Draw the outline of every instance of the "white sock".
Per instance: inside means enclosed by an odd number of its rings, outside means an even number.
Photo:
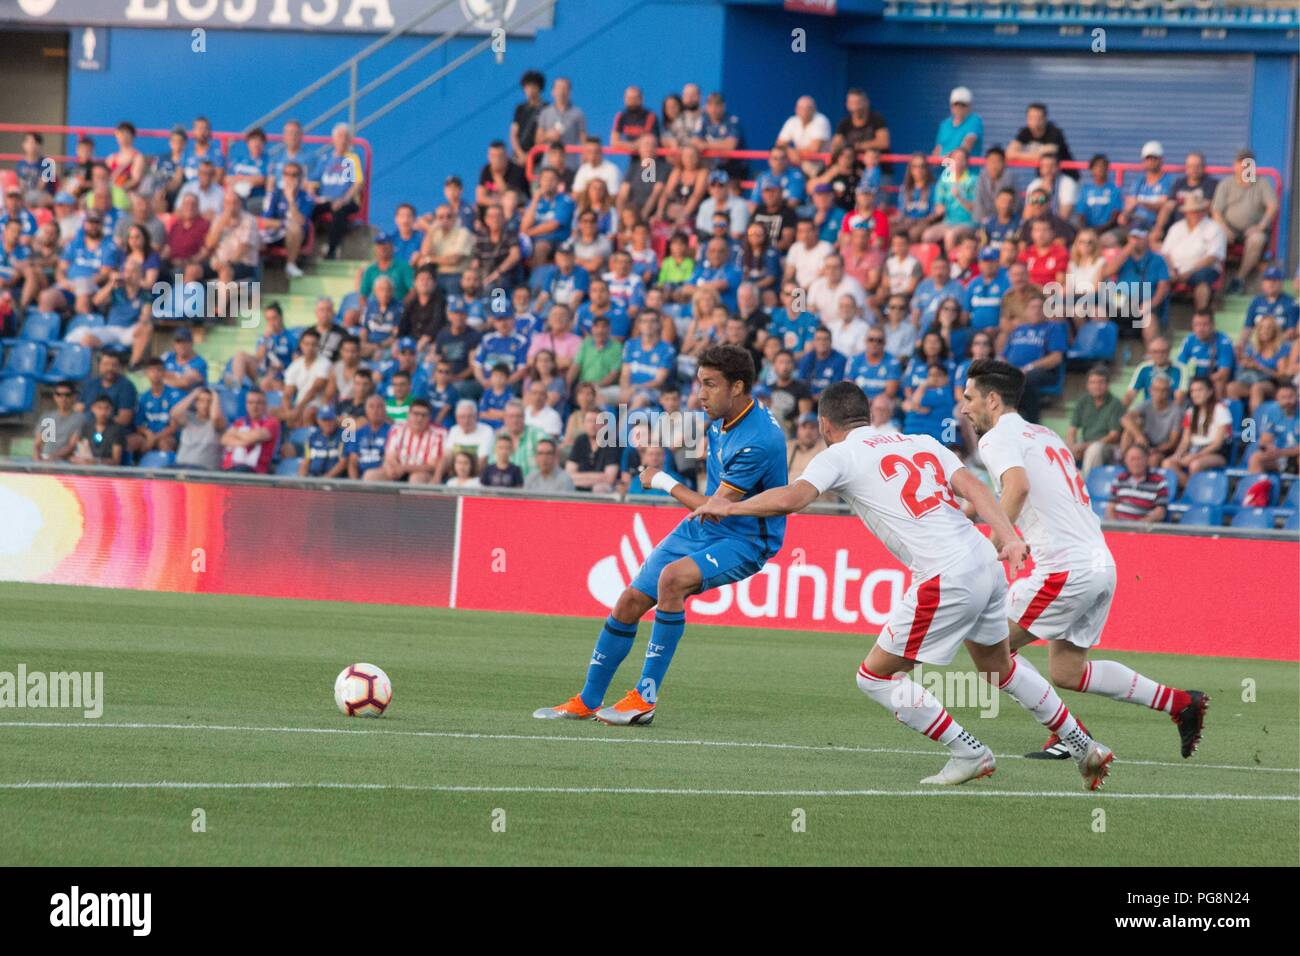
[[[892,678],[877,675],[868,670],[864,663],[859,669],[857,678],[858,686],[869,697],[893,713],[900,722],[946,746],[955,757],[974,757],[984,750],[984,745],[952,718],[943,705],[925,688],[911,680],[906,674],[896,675]]]
[[[1023,707],[1037,720],[1060,738],[1076,759],[1084,755],[1091,739],[1080,727],[1050,683],[1018,656],[1014,656],[1010,673],[1001,682],[1000,689]]]
[[[1160,684],[1113,660],[1098,660],[1087,662],[1078,690],[1082,692],[1093,693],[1109,697],[1115,700],[1141,705],[1167,713],[1172,713],[1177,694],[1173,688]]]

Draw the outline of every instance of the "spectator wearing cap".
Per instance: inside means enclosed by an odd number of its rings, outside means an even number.
[[[1171,361],[1171,347],[1168,339],[1163,336],[1157,335],[1148,342],[1145,359],[1137,368],[1128,388],[1121,400],[1126,407],[1130,407],[1136,398],[1148,399],[1152,397],[1151,386],[1156,377],[1163,375],[1169,379],[1172,392],[1177,392],[1182,378],[1182,369]]]
[[[1227,238],[1222,228],[1208,214],[1210,203],[1198,193],[1192,191],[1184,200],[1182,206],[1183,218],[1171,225],[1165,236],[1161,251],[1169,268],[1170,280],[1176,286],[1184,282],[1191,288],[1195,308],[1200,309],[1208,308],[1214,294],[1214,284],[1222,277],[1227,248]]]
[[[1235,352],[1230,338],[1225,334],[1216,330],[1213,312],[1207,308],[1196,308],[1191,319],[1192,334],[1185,339],[1176,360],[1185,370],[1189,379],[1204,378],[1212,384],[1216,395],[1222,398],[1235,370]]]
[[[1130,447],[1137,447],[1145,454],[1149,468],[1157,468],[1177,448],[1181,434],[1183,411],[1174,396],[1178,380],[1163,372],[1157,372],[1150,377],[1146,390],[1147,397],[1137,402],[1121,419],[1121,452],[1126,456]]]
[[[1003,300],[1010,287],[1010,280],[1006,271],[1001,266],[999,252],[994,246],[985,246],[979,253],[979,273],[966,285],[961,305],[970,318],[970,328],[975,331],[995,328],[999,322]]]
[[[1166,232],[1168,226],[1182,217],[1181,207],[1185,199],[1194,192],[1208,201],[1212,200],[1219,181],[1206,173],[1206,162],[1204,154],[1198,151],[1191,151],[1186,155],[1183,174],[1175,179],[1170,196],[1161,211],[1161,225]]]
[[[414,275],[409,263],[395,256],[393,238],[387,232],[377,232],[374,238],[375,259],[356,273],[356,288],[362,298],[369,298],[373,292],[376,281],[380,276],[386,276],[392,282],[394,297],[399,300],[404,299],[410,291],[414,283]]]
[[[884,239],[874,231],[871,218],[864,218],[858,220],[849,232],[841,252],[846,274],[859,282],[868,294],[868,302],[863,314],[870,322],[875,320],[873,309],[877,294],[881,287],[881,273],[885,258]],[[874,196],[870,199],[874,205]]]
[[[1077,400],[1065,439],[1085,477],[1093,468],[1110,463],[1114,460],[1120,444],[1124,406],[1109,390],[1109,373],[1104,367],[1096,366],[1089,372],[1086,382],[1086,393]]]
[[[790,164],[788,153],[783,147],[773,146],[768,155],[768,169],[758,177],[748,199],[747,207],[750,211],[762,204],[761,180],[765,177],[774,179],[781,185],[782,197],[786,204],[797,210],[803,207],[808,201],[808,190],[811,184],[799,168]]]
[[[955,149],[962,148],[971,156],[979,156],[983,151],[984,124],[981,117],[972,110],[973,95],[967,87],[959,86],[950,91],[949,103],[950,115],[941,121],[937,129],[934,146],[931,152],[931,156],[947,156]]]
[[[464,305],[457,299],[452,299],[447,305],[447,324],[434,335],[434,350],[439,358],[448,362],[451,369],[451,379],[460,394],[470,398],[476,398],[481,388],[474,377],[471,362],[472,356],[479,343],[480,333],[469,327]]]
[[[1213,194],[1213,218],[1230,242],[1243,244],[1242,258],[1229,286],[1229,292],[1240,292],[1261,260],[1279,210],[1278,198],[1271,180],[1257,174],[1254,154],[1249,150],[1242,150],[1237,153],[1233,166],[1233,176],[1220,182]]]
[[[923,232],[922,240],[928,242],[942,242],[946,252],[950,255],[962,237],[973,234],[975,224],[974,211],[977,177],[968,167],[968,151],[959,147],[949,153],[943,170],[936,181],[930,216],[931,225]]]
[[[834,245],[838,240],[845,212],[835,204],[833,188],[827,182],[819,185],[811,187],[812,204],[813,209],[811,218],[820,239]]]
[[[1295,341],[1300,333],[1300,310],[1297,306],[1296,300],[1283,291],[1284,274],[1280,267],[1270,266],[1264,270],[1261,276],[1260,291],[1250,302],[1246,311],[1245,322],[1237,343],[1239,348],[1245,346],[1258,319],[1266,315],[1272,316],[1286,340]]]
[[[467,229],[473,231],[477,221],[478,210],[474,203],[465,198],[463,182],[457,174],[450,174],[445,178],[443,189],[444,201],[451,209],[455,218]]]
[[[344,449],[343,433],[340,428],[336,411],[332,406],[324,405],[316,412],[316,423],[306,441],[302,453],[298,472],[300,477],[338,478],[346,474],[348,462]]]
[[[538,123],[541,111],[545,106],[542,96],[545,85],[544,75],[538,71],[529,69],[521,76],[520,85],[525,97],[524,101],[516,106],[511,123],[509,138],[514,162],[523,165],[527,160],[527,156],[537,141]]]
[[[1171,493],[1163,473],[1153,470],[1143,449],[1133,444],[1125,450],[1123,458],[1124,469],[1111,483],[1105,510],[1105,519],[1144,522],[1150,524],[1164,522]]]
[[[537,443],[535,453],[536,470],[527,475],[523,486],[525,490],[541,494],[568,493],[576,490],[575,482],[572,476],[565,470],[558,469],[558,447],[555,441],[549,438],[542,438]]]
[[[315,204],[306,187],[303,166],[294,160],[283,165],[281,174],[265,197],[261,221],[261,242],[266,247],[283,247],[286,254],[285,273],[292,278],[299,278],[304,274],[297,261],[308,234],[308,226]]]
[[[1026,109],[1026,123],[1007,146],[1007,159],[1014,161],[1037,162],[1040,156],[1048,150],[1054,150],[1062,163],[1073,160],[1064,132],[1048,119],[1048,110],[1046,105],[1040,102],[1029,103]]]
[[[760,224],[767,231],[770,244],[783,254],[794,243],[797,217],[793,210],[784,202],[780,181],[766,174],[759,178],[758,186],[762,200],[752,213],[751,221]],[[819,223],[823,231],[822,237],[833,243],[837,241],[839,228],[843,220],[842,210],[834,219],[836,233],[826,236],[825,231],[830,224],[824,215]],[[815,195],[830,195],[818,191],[822,187],[818,186],[814,188]],[[822,200],[823,206],[830,207],[833,203]]]
[[[747,203],[731,191],[729,175],[725,169],[718,168],[711,171],[708,176],[708,196],[700,204],[695,217],[695,230],[702,238],[710,235],[715,215],[721,213],[727,216],[728,232],[731,237],[738,240],[744,236],[750,217],[750,209]]]
[[[852,194],[854,200],[853,209],[845,216],[837,245],[842,252],[847,249],[855,231],[865,230],[870,238],[871,248],[883,250],[890,236],[890,226],[888,214],[877,204],[877,194],[875,190],[865,185],[859,185]]]
[[[1012,218],[1018,213],[1018,202],[1012,170],[1007,166],[1006,157],[1001,147],[993,146],[988,151],[985,157],[985,163],[976,178],[976,189],[974,202],[973,217],[976,222],[981,223],[997,214],[997,195],[1004,190],[1012,190],[1012,204],[1009,213]]]
[[[121,254],[117,247],[105,234],[102,217],[95,210],[86,213],[82,228],[73,241],[65,246],[57,262],[55,273],[55,285],[41,293],[38,299],[38,307],[43,311],[62,311],[68,301],[79,315],[91,311],[93,296],[101,287],[110,281],[115,270],[119,267]]]
[[[1297,386],[1290,381],[1278,385],[1274,400],[1261,404],[1256,411],[1259,437],[1256,447],[1249,455],[1248,470],[1253,473],[1284,471],[1295,475],[1300,458],[1300,405],[1297,401]]]
[[[1089,160],[1088,174],[1080,184],[1077,204],[1074,216],[1075,222],[1082,227],[1090,228],[1098,233],[1102,248],[1116,248],[1122,244],[1122,234],[1118,227],[1119,217],[1125,205],[1122,190],[1111,180],[1108,156],[1098,153]]]
[[[622,181],[622,176],[617,166],[604,156],[600,139],[595,136],[587,136],[582,145],[582,160],[575,173],[572,190],[575,195],[584,193],[588,184],[594,179],[601,179],[607,187],[609,196],[617,195]]]
[[[57,229],[56,240],[59,247],[75,238],[82,228],[84,214],[78,208],[75,200],[71,193],[62,190],[54,195],[53,205],[54,223]],[[194,208],[197,210],[197,203]]]
[[[1141,289],[1149,290],[1143,295],[1141,304],[1125,301],[1123,317],[1140,329],[1143,338],[1149,345],[1168,325],[1168,311],[1172,285],[1168,266],[1164,258],[1150,249],[1148,229],[1138,226],[1129,228],[1126,242],[1103,273],[1103,281],[1113,279],[1120,290]]]
[[[1154,243],[1163,239],[1163,232],[1157,228],[1158,219],[1173,190],[1173,177],[1163,169],[1163,146],[1159,141],[1151,140],[1142,145],[1141,154],[1144,170],[1129,181],[1125,189],[1124,208],[1119,217],[1119,224],[1126,227],[1139,227],[1148,230]]]
[[[1048,194],[1053,213],[1066,222],[1070,222],[1078,201],[1078,185],[1075,179],[1062,173],[1058,154],[1054,148],[1049,147],[1040,151],[1037,162],[1037,177],[1029,184],[1028,191],[1041,189]]]
[[[173,336],[173,348],[162,356],[165,371],[164,380],[167,385],[187,392],[201,385],[206,385],[208,378],[208,362],[194,351],[192,331],[187,327],[183,326],[176,329]]]
[[[443,204],[435,208],[425,233],[419,255],[419,264],[433,266],[437,269],[436,282],[445,295],[452,296],[459,293],[462,275],[470,267],[474,249],[474,234],[460,222],[451,206]]]
[[[796,101],[794,114],[785,121],[777,136],[775,145],[786,148],[792,164],[800,167],[807,176],[815,176],[821,167],[821,162],[812,155],[822,152],[828,147],[833,134],[829,119],[818,111],[814,97],[804,95]]]
[[[211,223],[204,245],[204,251],[208,258],[208,270],[222,283],[247,280],[256,275],[260,260],[260,236],[257,218],[245,209],[237,193],[229,189],[225,191],[220,210]]]
[[[214,217],[222,211],[224,190],[218,179],[218,172],[211,160],[204,160],[197,164],[197,172],[194,178],[188,180],[181,188],[178,195],[178,203],[185,195],[194,195],[198,201],[200,214],[206,217]]]
[[[798,416],[794,437],[787,439],[787,468],[790,482],[795,481],[818,454],[826,448],[825,443],[820,434],[817,413],[809,411]]]
[[[436,484],[441,482],[448,465],[446,450],[448,439],[446,431],[432,423],[432,413],[429,403],[423,399],[415,399],[409,405],[407,422],[393,426],[387,438],[382,465],[365,473],[365,480],[404,481],[414,484]]]
[[[572,103],[572,83],[567,77],[555,77],[551,90],[551,103],[543,107],[538,115],[537,132],[538,141],[553,145],[577,146],[587,139],[587,124],[585,113]],[[577,168],[577,155],[568,155],[565,162],[570,168]]]
[[[269,413],[265,393],[253,388],[245,396],[246,414],[236,419],[221,437],[221,444],[225,449],[222,465],[223,471],[269,473],[274,453],[279,444],[281,424],[277,418]]]

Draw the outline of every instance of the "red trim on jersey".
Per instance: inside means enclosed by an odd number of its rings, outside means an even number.
[[[937,727],[931,731],[927,730],[926,735],[937,742],[952,723],[952,719],[945,709],[940,716],[939,720],[941,721]],[[930,727],[934,727],[933,723]]]
[[[903,655],[907,659],[914,660],[921,647],[939,605],[940,599],[940,575],[936,576],[922,583],[917,592],[917,607]]]
[[[1061,571],[1048,575],[1044,583],[1017,623],[1027,631],[1043,612],[1060,593],[1068,577],[1069,571]]]

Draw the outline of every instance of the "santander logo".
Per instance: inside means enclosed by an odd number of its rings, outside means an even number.
[[[815,628],[818,622],[836,622],[842,625],[883,625],[907,588],[907,572],[897,567],[862,568],[851,563],[849,548],[836,548],[828,567],[814,562],[788,534],[786,547],[756,574],[740,582],[728,583],[690,600],[690,610],[697,616],[717,618],[719,623],[741,623],[747,620],[776,620]],[[631,530],[619,536],[616,553],[598,559],[586,575],[589,595],[608,609],[613,607],[621,593],[635,577],[655,546],[640,511],[633,513]]]

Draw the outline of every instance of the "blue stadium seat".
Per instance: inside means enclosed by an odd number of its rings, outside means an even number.
[[[1115,323],[1106,321],[1084,323],[1078,330],[1074,345],[1067,353],[1067,358],[1072,361],[1111,361],[1114,357],[1118,342],[1118,329]]]
[[[279,476],[297,476],[299,467],[301,462],[301,458],[296,457],[292,458],[282,459],[275,468],[274,473]]]
[[[1288,490],[1283,497],[1282,506],[1294,510],[1300,510],[1300,480],[1292,479],[1286,482]]]
[[[1155,470],[1160,472],[1166,480],[1169,492],[1169,499],[1171,502],[1177,499],[1179,490],[1179,479],[1177,471],[1171,468],[1159,468]]]
[[[168,468],[174,465],[175,459],[175,452],[163,451],[151,451],[141,456],[136,467],[147,469],[157,469]]]
[[[1294,510],[1287,511],[1287,516],[1283,523],[1283,530],[1294,531],[1300,530],[1300,511]]]
[[[36,394],[36,380],[30,376],[13,376],[0,379],[0,416],[20,415],[28,412],[34,407]]]
[[[79,382],[90,376],[92,369],[92,351],[85,346],[69,343],[60,343],[51,347],[52,360],[48,369],[40,378],[42,383],[51,384],[66,381]]]
[[[1263,529],[1272,529],[1274,525],[1274,510],[1270,508],[1245,508],[1237,512],[1231,519],[1230,526],[1234,528]]]
[[[1044,385],[1039,388],[1039,396],[1057,396],[1063,394],[1066,377],[1066,368],[1067,362],[1063,361],[1057,366],[1058,374],[1055,382],[1049,383]]]
[[[265,393],[267,409],[272,410],[280,408],[283,403],[283,393],[280,391],[269,391]]]
[[[1221,470],[1210,470],[1192,474],[1178,502],[1192,505],[1220,506],[1227,501],[1229,489],[1227,474]]]
[[[352,291],[343,296],[339,303],[338,307],[337,316],[341,320],[343,314],[350,309],[355,308],[359,309],[363,307],[363,303],[358,292]]]
[[[1110,486],[1123,470],[1122,466],[1112,465],[1094,467],[1088,474],[1086,481],[1087,494],[1095,501],[1105,502],[1109,500],[1110,496],[1109,492]]]
[[[1107,501],[1092,496],[1091,501],[1091,508],[1098,517],[1104,519],[1106,516]]]
[[[44,372],[47,362],[47,346],[41,342],[15,340],[8,350],[3,367],[0,371],[0,377],[27,376],[37,380]]]
[[[1183,525],[1217,527],[1222,525],[1223,513],[1221,506],[1213,505],[1197,504],[1187,508],[1183,512],[1179,523]]]
[[[1270,507],[1277,503],[1278,495],[1279,477],[1275,474],[1268,473],[1262,474],[1245,473],[1239,477],[1231,498],[1230,504],[1236,508],[1243,507],[1245,495],[1250,488],[1262,479],[1268,481],[1270,485],[1269,499],[1265,507]]]
[[[62,318],[56,313],[30,312],[23,321],[17,339],[4,339],[5,345],[20,341],[39,342],[50,342],[59,340]]]
[[[245,390],[233,391],[217,385],[215,391],[220,402],[223,415],[228,422],[233,422],[244,415],[245,411],[244,401],[245,395]]]
[[[310,426],[303,427],[294,429],[289,432],[288,439],[297,449],[302,450],[314,429]]]
[[[76,331],[85,328],[101,328],[106,325],[106,321],[103,316],[96,314],[86,314],[75,316],[70,322],[67,329],[64,333],[64,338]]]

